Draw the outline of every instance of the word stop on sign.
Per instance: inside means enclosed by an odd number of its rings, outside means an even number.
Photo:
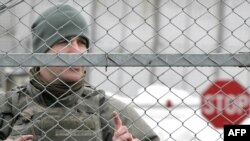
[[[228,115],[237,115],[235,114],[241,115],[245,113],[248,109],[250,100],[250,97],[246,95],[240,95],[237,97],[231,94],[227,95],[220,93],[219,93],[214,96],[210,95],[205,96],[204,98],[206,99],[208,105],[204,106],[203,112],[208,115],[211,115],[215,113],[216,115],[223,114],[221,113]]]

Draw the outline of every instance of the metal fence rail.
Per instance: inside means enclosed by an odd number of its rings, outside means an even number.
[[[20,66],[24,67],[39,66],[84,66],[89,67],[93,66],[98,67],[136,67],[134,66],[141,67],[201,67],[224,67],[228,66],[233,67],[249,67],[250,63],[250,53],[238,54],[92,54],[94,53],[88,54],[57,54],[49,53],[51,54],[35,53],[22,53],[16,54],[10,53],[8,54],[0,54],[0,66],[5,67],[16,67]]]

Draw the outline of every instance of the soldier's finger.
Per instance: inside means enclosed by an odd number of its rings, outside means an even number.
[[[16,139],[15,141],[23,141],[32,140],[33,139],[33,135],[22,135],[22,136]]]
[[[141,141],[137,138],[136,138],[131,141]]]
[[[127,133],[120,136],[120,138],[124,141],[132,141],[133,139],[132,134],[131,133]]]
[[[113,115],[115,126],[116,131],[117,130],[122,127],[122,121],[119,115],[116,111],[113,111],[112,115]]]
[[[127,127],[125,126],[120,127],[118,130],[117,129],[114,133],[114,136],[117,136],[118,137],[124,134],[129,133]]]

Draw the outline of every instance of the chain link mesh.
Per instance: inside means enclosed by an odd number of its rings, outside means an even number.
[[[38,65],[45,67],[54,66],[88,66],[85,81],[97,89],[104,89],[107,95],[120,99],[128,105],[131,105],[159,136],[161,140],[174,141],[195,140],[223,141],[223,128],[217,128],[213,124],[216,117],[209,119],[202,114],[205,105],[202,101],[205,92],[212,84],[217,85],[216,80],[238,81],[243,88],[243,92],[249,92],[249,62],[250,10],[250,2],[246,0],[149,0],[24,0],[0,0],[0,49],[1,53],[0,84],[1,91],[4,93],[14,87],[22,85],[29,80],[29,68]],[[48,55],[32,53],[32,39],[31,26],[33,21],[47,8],[59,4],[69,4],[78,10],[88,21],[87,26],[91,33],[89,54],[68,55]],[[249,124],[249,112],[244,110],[244,120],[239,124]],[[236,123],[229,118],[224,116],[232,124]],[[221,110],[218,116],[223,115]],[[223,110],[228,109],[225,105]],[[243,108],[237,104],[236,107]]]

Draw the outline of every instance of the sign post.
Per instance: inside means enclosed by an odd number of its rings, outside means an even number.
[[[219,128],[223,128],[225,124],[226,125],[231,124],[240,124],[247,117],[249,112],[250,98],[248,93],[247,92],[237,81],[233,80],[218,80],[208,87],[208,89],[203,93],[202,102],[202,114],[214,127]]]

